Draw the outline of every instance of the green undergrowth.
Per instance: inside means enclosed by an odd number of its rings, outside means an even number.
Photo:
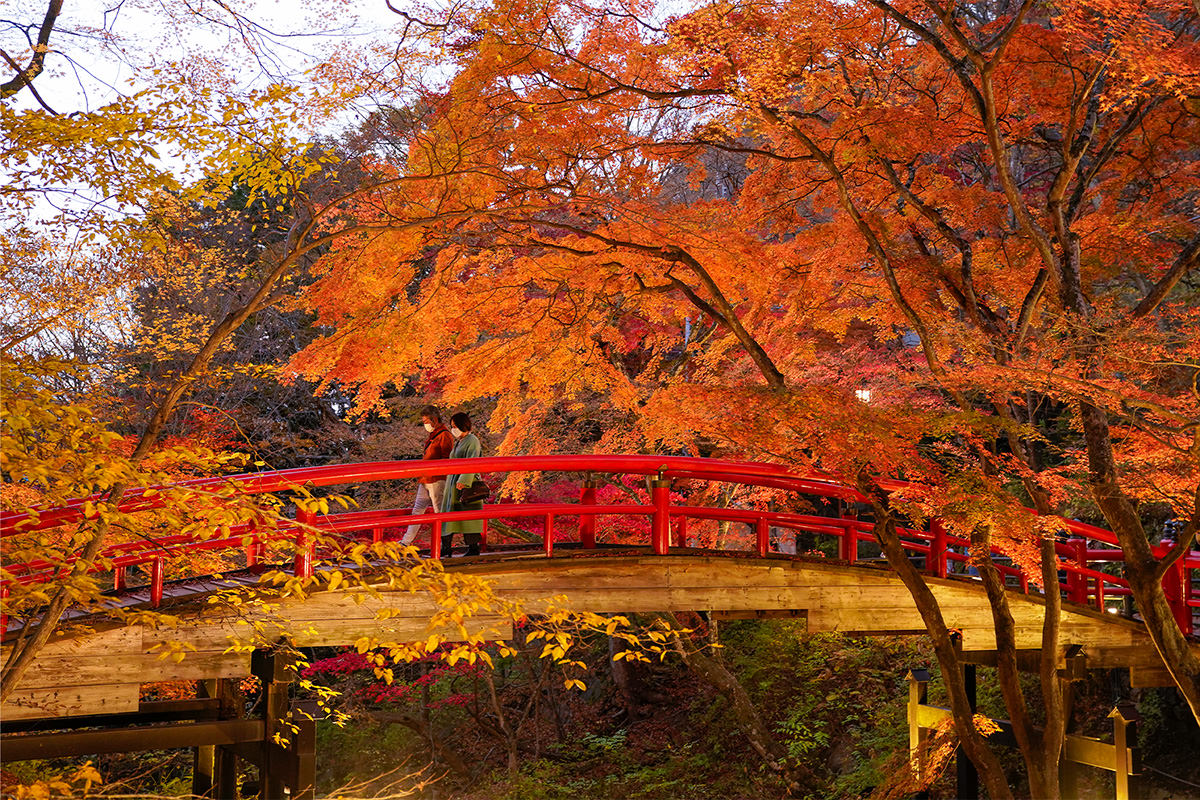
[[[723,622],[717,655],[742,683],[770,729],[787,753],[810,769],[819,782],[810,797],[867,797],[907,746],[905,670],[926,663],[929,659],[917,638],[851,638],[833,634],[806,635],[802,623],[787,621]],[[651,709],[644,719],[622,721],[581,731],[537,759],[526,761],[515,776],[504,770],[493,770],[460,796],[481,800],[590,798],[748,798],[784,796],[785,786],[749,745],[732,712],[729,698],[694,680],[679,663],[649,667],[647,681],[660,689],[673,688],[677,693]]]

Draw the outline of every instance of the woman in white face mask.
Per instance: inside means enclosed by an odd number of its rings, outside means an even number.
[[[471,432],[472,424],[468,414],[460,412],[452,415],[450,432],[456,441],[449,458],[478,458],[481,453],[481,441]],[[479,555],[482,538],[482,520],[450,521],[444,524],[441,550],[444,558],[449,556],[454,533],[462,533],[467,549],[466,555]],[[469,487],[478,477],[477,473],[447,475],[445,498],[445,507],[451,511],[482,510],[483,500],[463,504],[458,501],[459,492]]]

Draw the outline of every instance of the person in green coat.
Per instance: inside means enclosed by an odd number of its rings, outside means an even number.
[[[454,534],[461,533],[467,549],[466,556],[479,555],[482,538],[482,519],[444,522],[441,546],[443,557],[449,557]],[[450,459],[465,458],[478,458],[481,454],[481,442],[472,432],[472,422],[467,414],[460,412],[452,415],[450,431],[455,440],[455,444],[450,454]],[[450,511],[483,510],[483,500],[462,504],[458,499],[459,492],[468,487],[479,477],[477,473],[447,475],[443,506]]]

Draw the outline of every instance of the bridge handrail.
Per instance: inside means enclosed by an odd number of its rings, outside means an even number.
[[[180,486],[205,489],[233,485],[246,494],[382,480],[412,479],[418,476],[521,471],[653,475],[665,478],[741,483],[859,501],[864,499],[858,491],[828,475],[796,473],[778,464],[656,455],[546,455],[431,461],[397,461],[315,467],[187,481]],[[758,554],[766,556],[770,548],[769,528],[789,528],[839,537],[839,557],[852,562],[858,559],[858,542],[871,539],[871,523],[850,519],[751,509],[701,507],[671,504],[668,488],[653,489],[652,503],[602,505],[569,503],[488,505],[483,511],[445,512],[415,516],[403,509],[358,511],[320,517],[300,511],[296,520],[332,533],[349,533],[416,522],[434,525],[431,555],[439,557],[441,524],[458,520],[492,520],[510,517],[545,517],[544,548],[549,556],[555,544],[551,526],[555,517],[578,517],[581,521],[581,539],[586,542],[582,521],[604,515],[647,516],[652,520],[651,546],[664,555],[670,546],[672,520],[676,522],[676,538],[685,540],[688,518],[743,522],[753,526]],[[123,585],[125,568],[146,563],[152,564],[152,595],[162,596],[162,560],[193,550],[216,550],[247,545],[247,564],[252,562],[250,547],[260,548],[273,539],[294,540],[303,549],[304,525],[283,526],[267,534],[244,524],[232,527],[224,538],[182,534],[109,546],[92,572],[117,570],[117,585]],[[1087,540],[1116,545],[1114,533],[1074,520],[1062,520],[1066,528],[1080,538],[1057,543],[1069,599],[1086,603],[1091,596],[1101,608],[1105,597],[1128,594],[1128,581],[1090,568],[1088,563],[1120,560],[1121,549],[1088,548]],[[967,546],[967,541],[932,525],[930,530],[900,529],[907,550],[926,557],[928,571],[945,577],[949,563],[967,560],[952,548]],[[30,515],[11,515],[0,521],[0,535],[38,531],[82,519],[85,499]],[[1171,585],[1168,598],[1182,627],[1191,632],[1191,607],[1200,605],[1191,587],[1190,570],[1200,569],[1200,555],[1189,552],[1167,575]],[[63,569],[45,561],[4,566],[22,583],[50,580]],[[129,490],[119,507],[134,513],[162,506],[165,501],[157,492],[167,487]],[[294,569],[311,573],[313,552],[298,553]],[[1016,566],[998,565],[1003,574],[1017,578],[1026,590],[1029,581]],[[885,488],[902,490],[907,484],[890,480]],[[1161,555],[1166,546],[1154,548]]]

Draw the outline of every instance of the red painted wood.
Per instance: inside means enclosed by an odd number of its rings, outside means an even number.
[[[665,555],[672,543],[671,514],[676,514],[675,546],[686,547],[688,519],[741,521],[755,527],[758,550],[763,553],[760,530],[775,527],[839,538],[839,555],[848,562],[857,561],[857,541],[868,536],[870,525],[858,521],[744,509],[671,507],[669,484],[676,477],[780,488],[808,494],[860,500],[856,490],[827,475],[795,473],[779,465],[681,457],[588,455],[584,456],[534,456],[475,459],[470,466],[477,471],[569,471],[610,474],[656,475],[649,505],[627,504],[596,506],[594,489],[582,488],[579,503],[486,505],[483,511],[443,512],[419,520],[434,525],[431,555],[439,558],[441,525],[452,520],[483,519],[485,535],[489,518],[540,517],[550,520],[564,514],[580,516],[580,545],[594,547],[595,515],[650,516],[652,551]],[[294,566],[297,574],[311,574],[315,564],[314,540],[293,527],[264,532],[247,525],[233,527],[225,538],[180,534],[110,546],[101,554],[107,566],[116,572],[115,583],[128,566],[150,564],[191,551],[209,551],[245,547],[247,564],[253,567],[265,558],[267,540],[289,541],[298,546]],[[462,462],[408,462],[339,465],[236,476],[232,479],[250,494],[277,491],[305,484],[320,486],[376,480],[391,480],[462,471]],[[1067,574],[1066,589],[1071,601],[1087,603],[1095,582],[1095,602],[1102,607],[1103,598],[1130,594],[1127,580],[1091,569],[1088,562],[1120,561],[1121,553],[1113,533],[1071,520],[1062,522],[1077,538],[1055,545]],[[331,515],[298,514],[297,520],[344,537],[379,540],[385,527],[406,525],[417,519],[406,509],[387,509]],[[950,548],[965,545],[935,521],[929,531],[900,530],[909,552],[925,554],[932,573],[945,576],[949,560],[964,561],[964,557]],[[1191,608],[1200,606],[1190,584],[1191,570],[1200,569],[1200,554],[1190,552],[1165,576],[1171,608],[1182,629],[1192,632]],[[81,518],[83,498],[42,512],[36,522],[19,515],[0,519],[0,535],[46,529]],[[38,560],[6,567],[24,584],[60,578],[69,567]],[[123,511],[135,511],[160,507],[162,496],[145,497],[140,490],[131,490],[121,504]],[[1018,570],[1005,567],[1004,574],[1015,576],[1027,590],[1029,578]],[[201,487],[230,480],[225,478],[185,482],[188,486]],[[579,514],[579,505],[593,505],[596,514]],[[549,534],[543,548],[551,554],[554,544]],[[1155,554],[1162,556],[1169,544],[1155,546]],[[899,488],[904,484],[890,481],[885,488]],[[1086,539],[1102,545],[1088,549]]]
[[[163,558],[155,558],[151,563],[151,584],[150,591],[151,605],[156,608],[161,605],[163,594],[164,572]]]
[[[657,479],[652,481],[651,496],[654,511],[652,519],[652,529],[651,534],[653,551],[659,555],[666,555],[669,549],[670,529],[670,481]]]
[[[679,514],[676,518],[676,547],[680,548],[684,548],[688,547],[688,517]]]
[[[596,547],[596,517],[591,514],[580,514],[579,531],[581,545],[585,548],[592,549]],[[596,488],[590,481],[585,483],[581,489],[579,502],[581,506],[594,506],[596,502]]]
[[[296,553],[294,558],[293,573],[298,577],[309,578],[313,576],[315,565],[315,543],[310,536],[300,529],[296,537]],[[296,515],[297,522],[302,525],[316,526],[316,515],[310,511],[298,508]]]
[[[946,557],[947,541],[947,532],[944,524],[939,518],[935,518],[930,521],[930,532],[932,536],[931,548],[929,556],[930,563],[927,565],[932,573],[938,577],[947,577],[947,561]]]

